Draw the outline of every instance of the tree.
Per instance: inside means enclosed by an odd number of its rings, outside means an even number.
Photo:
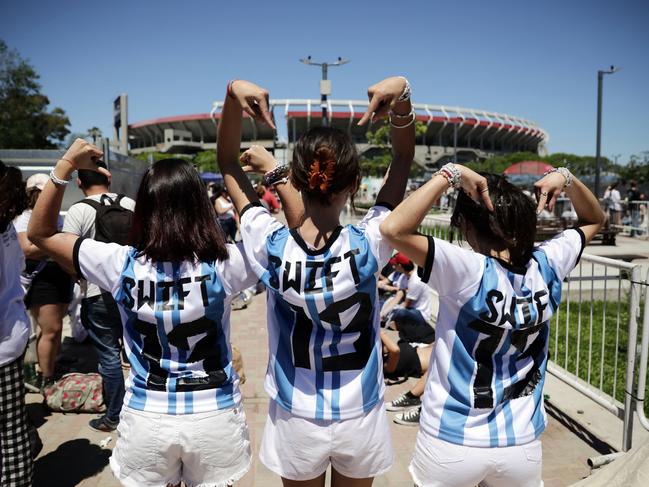
[[[383,177],[392,161],[390,139],[390,127],[388,123],[384,123],[374,130],[368,131],[367,136],[368,143],[379,150],[372,151],[372,157],[362,157],[360,162],[362,175],[367,176]],[[417,164],[412,164],[409,177],[414,178],[422,176],[424,169]],[[420,122],[415,122],[415,137],[419,138],[426,132],[427,128],[425,124]]]
[[[0,40],[0,148],[26,149],[40,149],[55,148],[64,141],[69,132],[70,122],[64,110],[57,107],[48,112],[49,99],[41,91],[41,86],[38,82],[39,76],[31,65],[21,57],[17,51],[8,47],[4,41]]]

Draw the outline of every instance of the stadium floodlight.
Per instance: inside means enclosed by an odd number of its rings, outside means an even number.
[[[608,70],[598,70],[598,83],[597,106],[597,121],[596,144],[596,162],[595,160],[596,167],[594,187],[595,197],[600,198],[600,184],[601,162],[601,128],[602,104],[603,78],[605,74],[614,74],[622,68],[611,65]]]
[[[336,61],[331,63],[329,62],[316,62],[312,61],[312,57],[310,55],[305,58],[300,59],[301,63],[308,65],[320,66],[322,71],[322,77],[320,83],[321,104],[322,112],[322,122],[323,126],[328,126],[327,107],[327,96],[331,94],[331,82],[328,78],[328,68],[331,67],[340,66],[349,63],[350,61],[339,56]]]

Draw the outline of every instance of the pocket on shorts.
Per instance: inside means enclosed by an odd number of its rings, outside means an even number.
[[[117,430],[118,432],[117,459],[121,467],[129,471],[140,469],[146,469],[156,465],[160,457],[159,452],[159,444],[160,418],[153,415],[146,415],[135,413],[131,411],[123,411]]]
[[[433,459],[436,463],[441,465],[462,462],[465,460],[468,451],[468,447],[444,441],[437,439],[428,449]]]
[[[540,463],[542,460],[542,446],[541,441],[537,440],[527,444],[522,445],[526,457],[529,462],[536,463]]]
[[[245,414],[242,408],[237,407],[230,410],[195,420],[193,426],[196,436],[199,440],[201,463],[220,468],[227,468],[239,462],[247,463],[250,454],[250,444]]]

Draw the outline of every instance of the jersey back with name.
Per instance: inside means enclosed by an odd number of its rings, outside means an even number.
[[[570,230],[535,250],[532,258],[525,267],[515,268],[493,258],[480,255],[436,239],[429,240],[431,262],[424,267],[422,279],[438,291],[440,304],[436,330],[436,338],[422,410],[421,427],[425,432],[448,442],[477,447],[501,447],[525,444],[539,437],[547,423],[542,394],[548,354],[549,319],[558,307],[561,299],[561,281],[576,263],[582,248],[580,233]]]
[[[279,225],[264,209],[254,208],[247,211],[242,218],[243,235],[251,265],[268,288],[268,322],[270,355],[265,384],[266,391],[279,405],[297,416],[313,419],[336,420],[360,416],[382,401],[384,390],[377,304],[377,276],[390,257],[389,245],[381,241],[378,225],[389,212],[386,208],[374,208],[358,228],[350,225],[337,228],[322,249],[314,250],[305,243],[298,232]],[[250,236],[265,237],[263,243],[255,243]]]
[[[251,271],[245,267],[241,254],[233,255],[237,247],[229,245],[231,260],[215,263],[155,263],[137,255],[133,248],[85,240],[80,248],[78,260],[83,275],[104,289],[109,289],[117,302],[123,325],[125,348],[132,368],[126,383],[125,405],[135,409],[166,414],[185,414],[211,411],[233,407],[240,402],[239,379],[232,365],[229,338],[229,320],[232,285],[226,277],[231,274],[248,275],[247,281],[256,282]],[[111,250],[117,262],[108,261],[98,267],[94,256]],[[247,284],[243,276],[236,287],[240,288]]]

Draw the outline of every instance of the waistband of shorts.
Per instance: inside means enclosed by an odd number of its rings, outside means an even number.
[[[244,411],[240,404],[235,404],[234,406],[227,408],[211,411],[207,411],[195,413],[173,414],[160,413],[135,409],[126,405],[123,405],[122,412],[142,417],[149,418],[174,417],[190,417],[193,419],[199,419],[211,417],[233,412]]]

